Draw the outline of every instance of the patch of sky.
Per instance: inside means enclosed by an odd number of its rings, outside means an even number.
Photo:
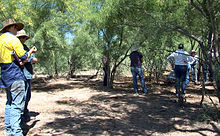
[[[66,32],[65,35],[65,39],[68,44],[71,44],[75,36],[75,35],[70,32]]]

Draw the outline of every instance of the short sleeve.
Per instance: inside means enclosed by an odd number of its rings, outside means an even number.
[[[18,56],[19,57],[23,57],[21,56],[27,55],[25,50],[24,49],[22,44],[19,39],[15,37],[14,39],[13,37],[12,45],[14,50]]]

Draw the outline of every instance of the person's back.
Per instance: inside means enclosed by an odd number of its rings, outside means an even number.
[[[129,57],[130,57],[131,65],[130,64],[131,68],[131,71],[133,79],[133,85],[135,94],[136,93],[138,93],[137,79],[137,75],[139,76],[140,80],[143,93],[146,94],[148,93],[145,83],[144,78],[143,70],[141,66],[142,66],[142,61],[143,61],[142,59],[143,57],[141,53],[137,51],[138,49],[138,47],[135,47],[132,51]]]
[[[143,60],[141,60],[143,56],[142,55],[142,54],[136,51],[134,51],[130,54],[131,66],[132,67],[139,67],[140,69],[142,61]]]
[[[177,50],[172,54],[170,55],[174,57],[175,61],[175,65],[187,65],[189,54],[185,51],[183,49],[179,49]]]
[[[23,80],[25,79],[23,74],[21,70],[18,65],[15,64],[14,60],[15,60],[11,53],[14,49],[14,47],[22,46],[19,40],[16,36],[10,33],[5,33],[0,36],[0,58],[1,70],[2,76],[1,74],[2,81],[4,85],[3,88],[7,88],[9,86],[16,80]],[[25,53],[23,49],[23,51],[19,51],[15,50],[17,51],[16,53],[19,57],[24,55]],[[10,45],[14,45],[15,46],[13,47]]]
[[[166,58],[172,63],[173,63],[172,60],[173,58],[175,62],[174,72],[175,70],[176,84],[176,95],[181,95],[179,94],[184,95],[186,93],[185,90],[187,71],[189,59],[190,56],[189,56],[188,52],[184,51],[184,46],[183,44],[179,44],[178,47],[178,49]],[[180,93],[180,89],[181,87],[181,91]]]

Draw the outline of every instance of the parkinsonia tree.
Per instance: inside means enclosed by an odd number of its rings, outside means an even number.
[[[66,58],[65,56],[68,56],[65,50],[68,50],[66,44],[64,37],[66,30],[67,16],[71,17],[65,13],[66,10],[65,3],[57,0],[47,0],[49,1],[39,0],[19,1],[13,0],[7,1],[9,0],[2,0],[0,3],[1,7],[0,8],[0,12],[2,13],[0,17],[1,21],[9,18],[13,18],[18,21],[23,23],[25,25],[24,29],[31,38],[27,41],[27,45],[30,47],[34,45],[39,49],[35,55],[39,60],[35,70],[44,73],[51,74],[49,75],[58,74],[66,65],[66,63],[62,64]]]
[[[99,36],[103,43],[103,55],[107,57],[109,61],[108,62],[108,86],[113,88],[113,83],[117,69],[128,56],[129,55],[131,46],[135,45],[139,45],[144,51],[145,46],[153,46],[148,42],[146,41],[150,39],[151,32],[155,30],[150,27],[156,28],[154,23],[155,21],[148,18],[149,16],[148,14],[146,18],[146,14],[150,13],[155,10],[148,5],[155,6],[154,2],[148,1],[137,1],[121,0],[123,1],[115,0],[106,0],[104,4],[100,2],[100,9],[98,13],[98,17],[94,21],[96,25],[99,32]],[[138,26],[143,24],[149,24],[149,26],[140,27]],[[149,11],[144,10],[148,9]],[[147,48],[146,49],[151,50]]]
[[[121,42],[123,46],[123,42],[129,41],[128,39],[134,38],[139,42],[144,41],[142,45],[149,46],[144,49],[151,49],[151,51],[156,53],[157,57],[158,53],[163,54],[162,57],[158,57],[162,63],[163,63],[166,55],[166,50],[174,49],[176,41],[187,43],[188,37],[189,38],[197,42],[204,58],[201,58],[205,64],[210,65],[214,73],[216,86],[219,99],[220,99],[219,70],[220,59],[219,58],[219,17],[220,13],[219,12],[219,5],[220,5],[218,0],[200,0],[196,1],[190,0],[174,1],[170,0],[166,1],[129,1],[125,0],[121,1],[115,1],[107,0],[108,3],[102,7],[102,14],[100,15],[104,21],[100,27],[105,37],[105,43],[108,53],[110,53],[111,49],[114,44],[121,45],[120,42]],[[135,33],[139,33],[139,35],[144,35],[144,37],[140,39],[134,36]],[[112,54],[107,54],[110,58],[111,60]],[[133,34],[133,38],[132,36],[128,36],[129,34]],[[152,63],[152,65],[156,65],[158,63]],[[126,47],[129,48],[129,43]],[[147,6],[151,4],[151,7]],[[139,28],[139,31],[136,30]],[[130,45],[135,43],[131,43]],[[126,49],[124,52],[126,53]]]
[[[198,43],[198,46],[202,52],[203,59],[200,55],[200,60],[207,65],[209,65],[211,70],[214,71],[216,88],[218,97],[220,103],[220,71],[219,73],[220,65],[220,58],[219,53],[220,55],[219,34],[220,30],[219,26],[220,22],[220,1],[216,0],[201,0],[193,1],[195,0],[186,1],[188,0],[176,1],[169,0],[167,1],[154,2],[158,8],[154,12],[150,12],[142,9],[143,13],[146,13],[146,16],[150,16],[150,19],[154,20],[157,28],[152,27],[155,32],[159,31],[164,30],[161,34],[157,33],[158,38],[150,37],[155,41],[157,41],[164,47],[160,48],[164,50],[163,54],[165,54],[166,49],[172,49],[174,44],[171,42],[180,39],[178,41],[187,41],[177,37],[183,37],[183,39],[188,39],[193,40]],[[150,24],[147,25],[142,22],[142,25],[134,25],[134,23],[129,23],[129,26],[138,27],[143,27],[147,28]],[[203,88],[202,90],[203,94],[202,98],[201,103],[202,104],[205,92],[204,79],[203,82]],[[169,40],[165,39],[170,37],[170,43]]]
[[[27,45],[31,46],[35,45],[38,49],[38,52],[35,54],[38,59],[39,60],[35,70],[36,71],[44,73],[51,75],[57,75],[62,72],[66,72],[68,69],[76,71],[72,69],[83,67],[79,65],[76,67],[77,63],[80,64],[86,59],[81,59],[82,54],[81,53],[84,45],[80,43],[74,42],[73,38],[67,38],[70,37],[74,37],[75,30],[79,30],[82,25],[88,19],[87,13],[89,13],[89,1],[77,1],[67,0],[63,1],[57,0],[25,0],[21,1],[13,0],[0,0],[0,20],[2,21],[9,18],[13,18],[17,21],[24,23],[26,32],[31,38],[27,41]],[[80,59],[77,58],[81,57]],[[71,65],[74,64],[75,66]]]
[[[120,5],[119,1],[113,1],[109,0],[104,3],[105,4],[100,3],[101,8],[98,12],[98,13],[95,19],[94,17],[93,23],[96,27],[98,31],[98,38],[101,42],[103,47],[102,46],[103,52],[103,56],[106,56],[108,60],[107,63],[107,86],[111,88],[113,87],[113,83],[117,69],[120,65],[127,57],[133,40],[128,40],[132,36],[128,29],[124,26],[120,26],[120,23],[125,19],[122,15],[120,11]]]

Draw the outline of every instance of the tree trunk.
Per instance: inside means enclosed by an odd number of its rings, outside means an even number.
[[[58,73],[57,62],[55,60],[54,65],[55,75],[56,79],[58,77]]]
[[[202,97],[200,102],[200,106],[204,105],[203,104],[204,99],[205,95],[205,81],[204,74],[201,79],[202,79],[202,89],[201,87]],[[204,66],[205,65],[201,66],[204,67]],[[204,69],[206,68],[201,68]],[[204,71],[203,70],[203,72],[204,72]]]
[[[217,96],[219,100],[219,104],[220,102],[220,65],[217,63],[215,66],[214,74],[215,76],[216,90],[217,88],[216,92],[217,90]]]
[[[108,62],[107,67],[107,86],[108,88],[112,88],[113,85],[111,83],[111,77],[110,66]]]
[[[115,76],[115,71],[112,71],[110,75],[111,75],[110,78],[109,84],[109,88],[113,89],[111,88],[113,88],[113,84]]]
[[[200,78],[202,74],[201,74],[202,60],[200,58],[198,61],[199,66],[198,64],[198,69],[197,76],[199,82],[200,80]],[[199,53],[198,56],[202,56],[201,49],[199,49]]]
[[[107,71],[107,76],[108,74],[107,81],[107,87],[112,88],[113,88],[113,83],[115,76],[116,71],[117,69],[124,60],[126,59],[128,55],[127,55],[131,47],[127,49],[126,53],[125,53],[123,58],[117,63],[117,59],[116,62],[115,61],[112,69],[110,69],[110,63],[108,60]],[[109,61],[109,57],[108,55],[108,59]]]
[[[217,96],[219,100],[219,104],[220,102],[220,79],[216,79],[217,92]],[[220,75],[219,74],[219,76],[220,76]]]
[[[217,89],[216,92],[217,90],[217,94],[219,101],[220,104],[220,43],[219,42],[220,36],[218,33],[215,37],[215,48],[216,46],[215,50],[217,47],[217,56],[215,53],[215,57],[216,61],[214,67],[215,65],[215,69],[214,72],[216,84]]]
[[[75,70],[74,66],[71,60],[72,57],[70,56],[68,60],[69,72],[68,70],[67,79],[68,79],[73,77]]]

